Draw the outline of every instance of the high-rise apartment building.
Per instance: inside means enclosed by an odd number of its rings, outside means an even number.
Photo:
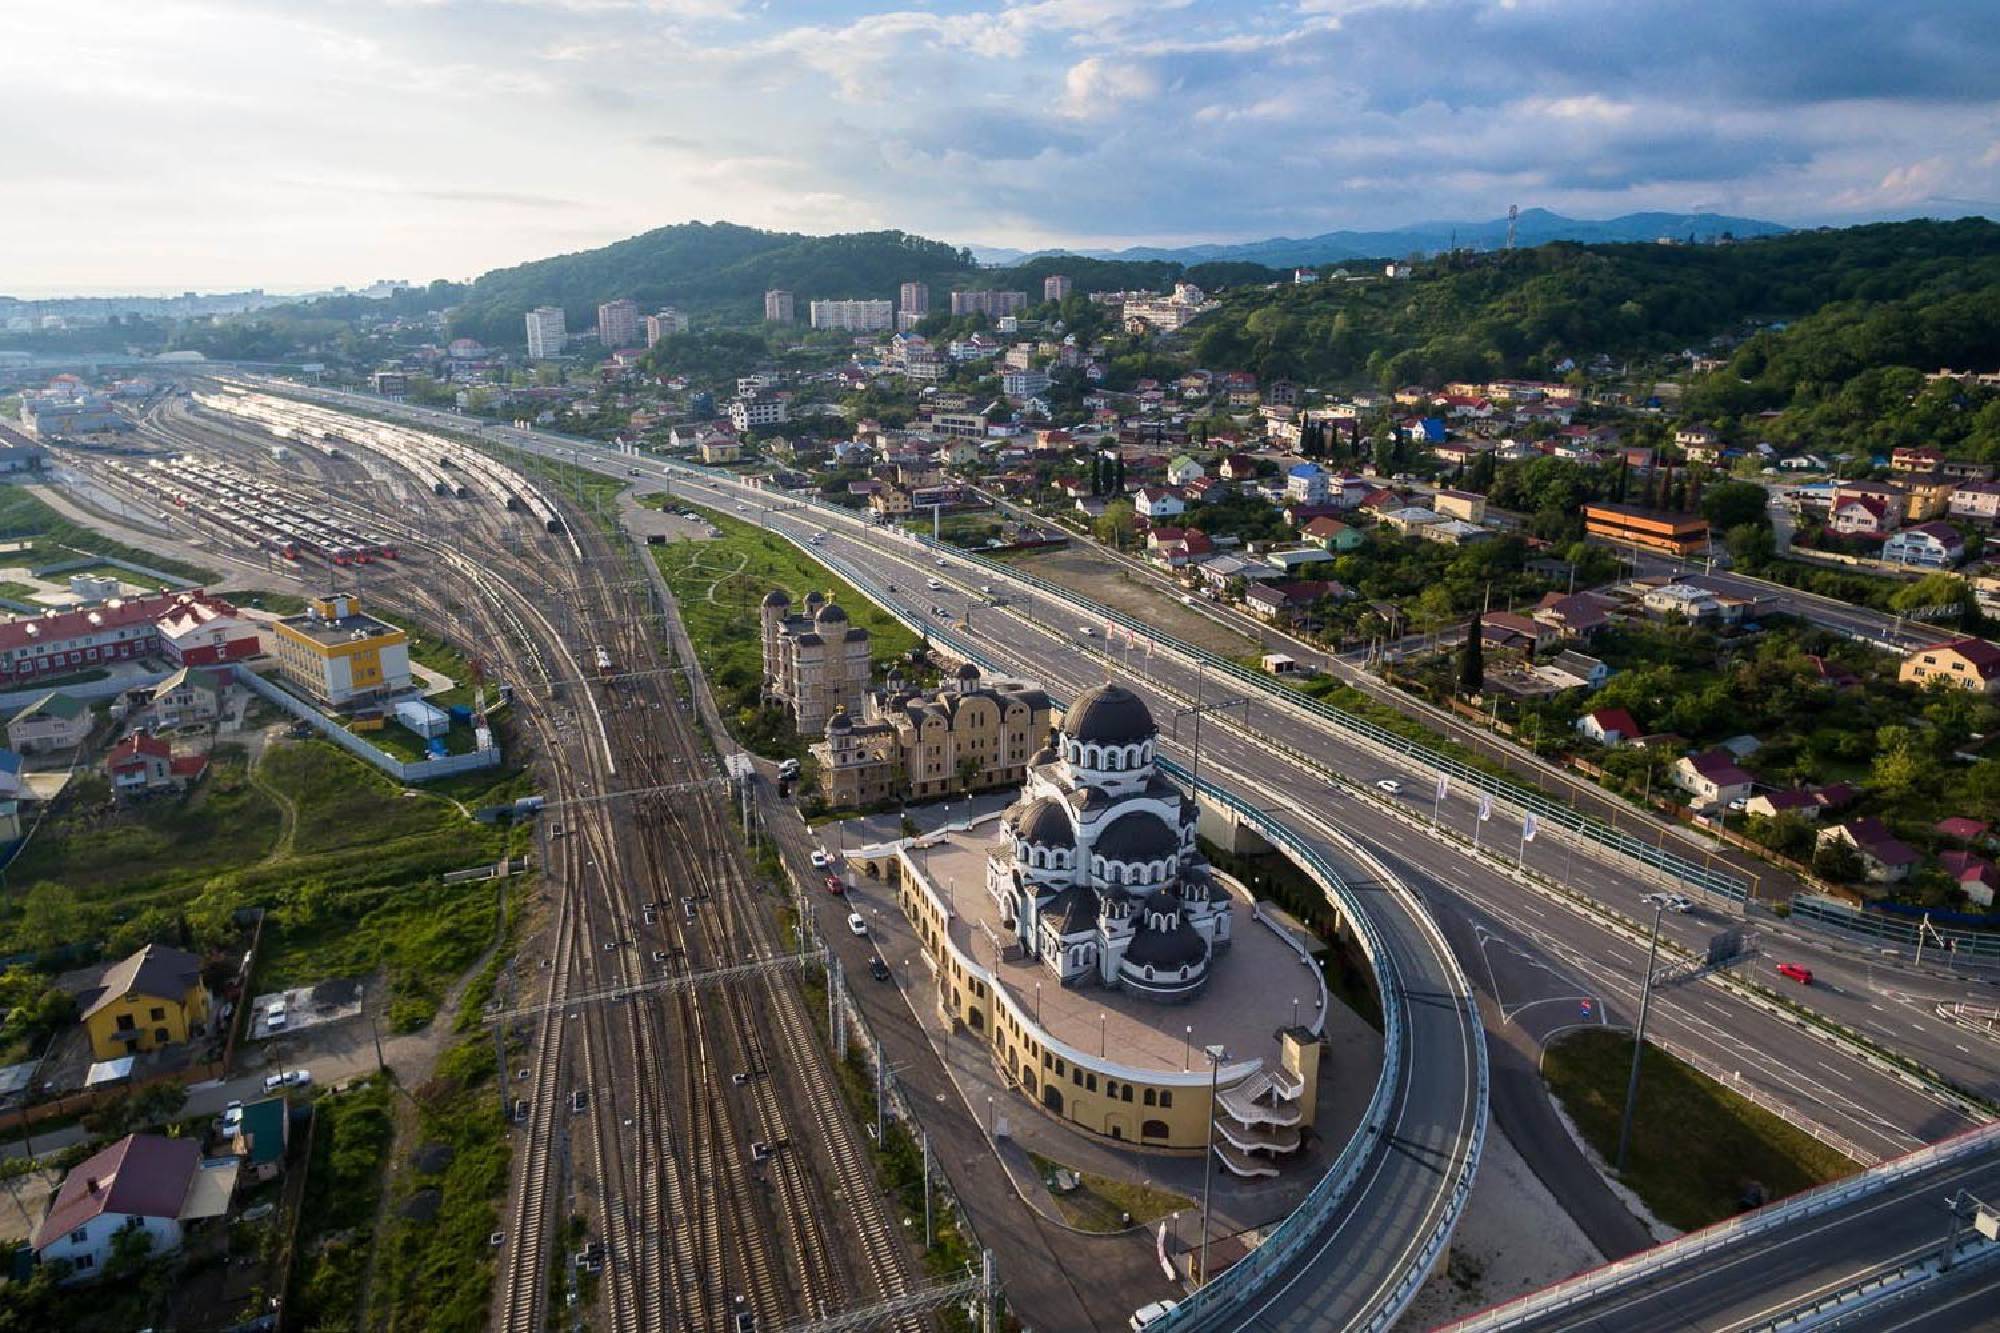
[[[863,332],[889,330],[894,324],[895,312],[890,301],[884,300],[849,299],[845,300],[816,300],[810,303],[811,326],[815,329],[833,329]]]
[[[764,298],[764,317],[767,321],[783,323],[794,323],[795,315],[794,296],[790,291],[773,289],[766,292]]]
[[[901,285],[899,290],[898,313],[922,317],[930,311],[930,294],[927,284],[920,282],[906,282]]]
[[[1044,277],[1043,288],[1043,298],[1045,302],[1060,302],[1068,298],[1072,291],[1073,281],[1068,275],[1052,274]]]
[[[1026,292],[989,290],[965,291],[954,290],[951,294],[951,312],[953,316],[983,314],[993,317],[1018,313],[1027,307]]]
[[[687,333],[689,326],[688,316],[672,308],[664,308],[657,314],[647,316],[645,320],[646,334],[646,344],[649,348],[655,345],[663,338],[669,335]]]
[[[626,297],[599,304],[597,315],[598,331],[600,345],[607,350],[635,347],[640,342],[640,314],[637,302]]]
[[[526,323],[528,354],[531,359],[548,359],[561,356],[566,342],[565,313],[561,307],[545,306],[529,311],[525,317]]]

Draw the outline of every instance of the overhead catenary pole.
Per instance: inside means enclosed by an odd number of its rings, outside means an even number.
[[[1205,1286],[1208,1280],[1208,1255],[1212,1174],[1215,1151],[1215,1121],[1220,1062],[1227,1052],[1220,1044],[1203,1048],[1211,1063],[1211,1085],[1204,1153],[1204,1176],[1198,1287]]]
[[[1651,935],[1645,973],[1642,985],[1641,1005],[1634,1037],[1634,1047],[1614,1169],[1622,1173],[1626,1165],[1640,1073],[1640,1064],[1649,1009],[1654,969],[1661,925],[1666,907],[1666,897],[1656,899],[1656,913]]]

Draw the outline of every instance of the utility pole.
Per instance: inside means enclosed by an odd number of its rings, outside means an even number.
[[[1656,900],[1656,916],[1653,925],[1642,991],[1641,1005],[1634,1037],[1634,1049],[1614,1169],[1622,1173],[1626,1164],[1640,1072],[1641,1059],[1660,930],[1667,900],[1662,896]]]
[[[1198,1288],[1208,1282],[1208,1255],[1211,1193],[1214,1145],[1215,1108],[1220,1063],[1226,1053],[1224,1047],[1218,1044],[1204,1047],[1204,1051],[1211,1063],[1211,1088],[1204,1156],[1204,1174]]]
[[[927,1130],[921,1130],[921,1143],[923,1162],[924,1208],[924,1247],[927,1254],[932,1247],[933,1241],[932,1206],[932,1175],[930,1147]]]

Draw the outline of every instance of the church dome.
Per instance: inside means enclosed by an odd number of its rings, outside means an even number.
[[[1136,810],[1116,817],[1100,832],[1093,844],[1094,853],[1110,861],[1123,862],[1146,862],[1174,857],[1179,850],[1179,839],[1162,818],[1149,810]]]
[[[1074,847],[1074,829],[1067,814],[1059,803],[1044,796],[1019,809],[1010,816],[1010,821],[1017,834],[1028,842],[1047,846]]]
[[[847,613],[836,603],[827,603],[817,612],[815,623],[821,626],[826,626],[838,624],[845,624],[848,620]]]
[[[785,608],[790,606],[790,598],[780,589],[773,589],[764,596],[762,606],[769,608]]]
[[[1107,683],[1086,691],[1075,700],[1065,714],[1061,729],[1064,734],[1078,741],[1102,744],[1121,745],[1144,741],[1156,735],[1157,728],[1145,703],[1122,685]]]

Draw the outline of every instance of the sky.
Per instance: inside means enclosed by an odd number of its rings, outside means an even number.
[[[450,277],[601,244],[671,222],[714,219],[812,233],[894,227],[969,246],[1176,244],[1502,216],[1511,203],[1593,218],[1646,209],[1723,212],[1794,224],[2000,212],[2000,29],[1989,0],[1277,0],[340,0],[4,0],[0,19],[0,292],[21,296],[261,287],[274,291]]]

